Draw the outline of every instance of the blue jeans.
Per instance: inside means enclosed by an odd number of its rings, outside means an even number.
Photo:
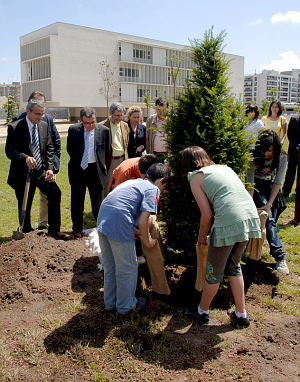
[[[104,301],[106,310],[110,310],[116,308],[117,312],[121,314],[131,311],[135,306],[137,302],[135,295],[137,282],[138,266],[135,249],[135,242],[123,242],[115,240],[99,232],[98,231],[100,245],[104,268]]]
[[[270,254],[274,257],[276,261],[285,260],[285,253],[282,248],[282,244],[278,236],[277,228],[276,223],[277,208],[273,206],[270,210],[268,218],[266,222],[266,237],[268,241],[270,248]],[[268,200],[266,194],[270,194],[267,190],[270,189],[270,184],[268,188],[269,189],[262,189],[266,187],[260,187],[254,186],[257,188],[258,192],[255,190],[254,194],[254,198],[255,205],[259,208],[267,204]],[[263,181],[266,182],[268,181]]]

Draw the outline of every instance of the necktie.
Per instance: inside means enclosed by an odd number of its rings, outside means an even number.
[[[32,129],[32,143],[33,155],[35,159],[37,164],[36,169],[38,170],[41,168],[42,164],[41,156],[39,146],[38,135],[37,131],[37,127],[35,124]]]
[[[89,147],[90,133],[87,131],[85,135],[84,143],[85,143],[84,147],[84,151],[82,159],[81,164],[82,169],[85,170],[88,166],[88,161]]]

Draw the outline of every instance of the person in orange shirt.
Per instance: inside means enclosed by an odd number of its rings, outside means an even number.
[[[144,179],[146,173],[149,167],[153,164],[157,162],[157,157],[152,154],[146,154],[141,157],[131,158],[124,161],[116,168],[114,169],[111,180],[109,191],[110,193],[114,189],[120,184],[130,179],[135,179],[140,178]]]

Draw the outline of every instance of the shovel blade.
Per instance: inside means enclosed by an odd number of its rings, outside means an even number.
[[[24,238],[25,236],[25,234],[24,233],[19,231],[18,229],[17,231],[13,231],[13,238],[16,240],[20,240]]]

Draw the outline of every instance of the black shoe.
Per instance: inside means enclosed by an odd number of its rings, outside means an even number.
[[[128,314],[132,312],[139,311],[140,311],[145,307],[147,300],[145,298],[139,297],[138,299],[137,297],[137,302],[134,308],[131,310],[124,313],[118,313],[123,316]]]
[[[230,316],[233,323],[238,326],[245,328],[250,326],[250,322],[248,316],[246,318],[240,317],[239,319],[235,313],[235,308],[230,308],[227,312],[228,315]]]
[[[115,314],[116,312],[116,308],[111,308],[113,309],[105,309],[105,312],[111,314]]]
[[[139,297],[138,299],[137,297],[137,302],[135,307],[134,307],[132,311],[138,311],[142,310],[145,306],[147,301],[145,298],[141,297]]]
[[[24,234],[27,233],[34,231],[35,230],[31,227],[23,227],[23,230],[22,231]]]
[[[41,230],[48,229],[49,227],[49,225],[47,224],[44,226],[38,226],[38,229]]]
[[[205,313],[201,314],[199,314],[198,309],[198,305],[196,305],[192,307],[185,308],[185,312],[184,312],[186,316],[192,318],[197,321],[200,325],[204,325],[208,324],[209,320],[209,315]]]

